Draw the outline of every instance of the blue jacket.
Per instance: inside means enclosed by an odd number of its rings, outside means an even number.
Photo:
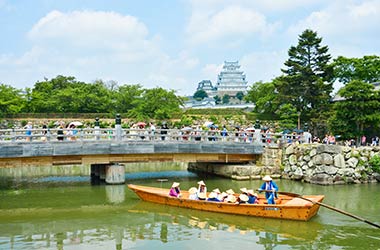
[[[274,181],[270,181],[269,184],[268,188],[265,181],[260,188],[260,190],[266,190],[270,191],[274,189],[273,188],[277,191],[276,192],[278,191],[278,187],[276,183]],[[266,199],[268,199],[270,197],[271,193],[269,192],[265,192]]]
[[[249,197],[248,203],[251,204],[255,204],[256,198],[257,197],[253,196],[249,195],[248,197]]]

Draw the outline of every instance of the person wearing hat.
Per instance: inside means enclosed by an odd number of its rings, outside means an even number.
[[[258,188],[259,192],[265,191],[265,195],[268,202],[268,204],[275,204],[275,198],[277,194],[275,193],[278,191],[278,187],[276,184],[269,175],[267,175],[263,177],[263,181],[265,181],[259,189]]]
[[[231,194],[227,196],[226,201],[228,203],[235,203],[237,200],[235,196]]]
[[[253,193],[255,192],[251,189],[249,190],[247,190],[248,198],[249,198],[247,203],[250,204],[258,204],[258,200],[257,197],[258,197],[257,193]]]
[[[176,197],[178,198],[181,197],[181,192],[179,187],[180,183],[177,182],[173,182],[172,186],[169,192],[169,196]]]
[[[194,200],[198,200],[197,192],[197,188],[195,187],[191,187],[189,190],[189,199]]]
[[[207,189],[206,185],[203,180],[202,180],[197,183],[199,185],[198,188],[197,193],[198,199],[203,200],[205,200],[207,196]],[[205,195],[200,195],[203,193]]]
[[[217,197],[217,193],[213,192],[210,192],[209,196],[207,200],[207,201],[220,202],[220,201]]]
[[[238,203],[241,204],[248,204],[249,198],[246,194],[240,194],[238,198]]]

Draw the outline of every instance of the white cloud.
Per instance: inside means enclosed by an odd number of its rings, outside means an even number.
[[[170,81],[172,69],[166,68],[162,65],[172,65],[184,68],[194,68],[198,63],[197,59],[183,54],[177,59],[172,59],[160,50],[160,36],[149,37],[149,32],[147,27],[135,17],[122,15],[114,12],[92,11],[77,11],[65,13],[58,11],[52,11],[38,21],[28,33],[28,37],[31,43],[31,48],[20,56],[8,55],[0,55],[0,72],[13,72],[13,76],[7,73],[3,80],[11,83],[14,82],[25,87],[25,78],[31,84],[46,77],[52,78],[60,74],[75,76],[78,80],[90,82],[96,79],[115,80],[122,84],[140,83],[147,87],[156,87],[161,74],[166,76],[165,82],[158,82],[168,88],[179,87]]]
[[[248,9],[235,5],[231,5],[217,10],[194,9],[188,26],[186,32],[192,42],[197,44],[200,43],[205,43],[228,37],[235,39],[237,35],[241,38],[251,36],[254,32],[263,35],[273,32],[276,25],[268,23],[265,16],[253,9]]]
[[[380,31],[379,25],[380,21],[380,0],[373,0],[360,3],[350,3],[353,1],[335,1],[330,5],[321,10],[312,12],[309,16],[302,20],[299,20],[295,25],[291,26],[288,30],[291,35],[299,34],[307,28],[310,28],[325,36],[341,38],[339,40],[349,41],[351,39],[356,40],[361,35],[368,35],[367,33],[373,33],[369,36],[374,36],[379,37],[379,32],[374,32],[378,34],[373,34],[374,30]]]

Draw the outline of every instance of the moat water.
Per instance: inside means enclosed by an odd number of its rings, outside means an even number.
[[[91,186],[88,177],[46,177],[24,182],[10,188],[0,190],[0,249],[187,249],[351,249],[380,249],[380,230],[367,224],[344,215],[322,207],[317,215],[308,222],[268,219],[230,215],[171,207],[143,202],[125,185],[111,186]],[[326,196],[324,203],[361,217],[380,225],[380,184],[368,184],[332,186],[321,186],[285,180],[276,180],[280,190],[300,194],[322,194]],[[201,179],[205,181],[209,190],[216,188],[223,190],[231,188],[237,191],[242,187],[258,188],[262,181],[236,181],[222,178],[201,176],[185,171],[168,171],[159,173],[134,173],[127,176],[127,183],[131,183],[168,188],[173,181],[180,181],[182,189],[188,189]]]

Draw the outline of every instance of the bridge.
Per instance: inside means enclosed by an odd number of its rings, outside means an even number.
[[[117,167],[120,163],[137,162],[161,162],[165,161],[176,162],[241,163],[256,162],[263,153],[264,149],[262,142],[253,140],[253,135],[237,136],[233,134],[224,137],[214,131],[199,131],[199,133],[191,133],[194,131],[168,130],[163,133],[158,133],[147,130],[136,130],[116,128],[114,129],[81,129],[75,132],[67,130],[61,133],[57,129],[47,130],[36,129],[27,135],[26,130],[0,130],[0,168],[14,168],[26,166],[37,167],[60,165],[90,165],[92,173],[100,175],[113,165],[117,173],[120,173],[122,166]]]

